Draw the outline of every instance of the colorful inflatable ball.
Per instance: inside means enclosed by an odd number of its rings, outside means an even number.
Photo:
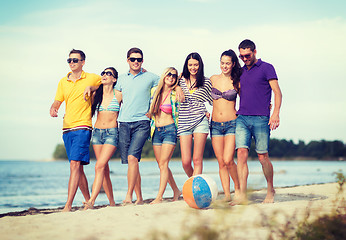
[[[183,197],[185,201],[189,206],[193,208],[200,209],[209,207],[211,203],[215,200],[218,194],[218,190],[216,182],[210,177],[204,174],[193,176],[184,183],[182,193],[183,193]]]

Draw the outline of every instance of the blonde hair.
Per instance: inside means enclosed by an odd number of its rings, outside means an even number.
[[[173,90],[178,84],[178,71],[173,67],[169,67],[165,69],[160,79],[156,90],[154,94],[152,102],[150,108],[149,113],[151,116],[155,116],[159,111],[159,107],[162,100],[162,94],[166,76],[172,71],[176,71],[177,77],[175,82],[171,87]]]

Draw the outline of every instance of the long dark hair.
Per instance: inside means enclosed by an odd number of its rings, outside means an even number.
[[[190,79],[190,73],[188,69],[188,62],[190,59],[194,59],[198,61],[199,63],[199,67],[198,71],[196,75],[196,87],[202,87],[204,84],[204,78],[205,80],[204,73],[204,65],[201,56],[196,52],[192,52],[194,53],[190,53],[186,58],[183,69],[182,76],[186,79]]]
[[[102,102],[103,98],[103,85],[102,83],[96,91],[94,96],[93,101],[91,108],[91,114],[92,118],[94,116],[97,109],[98,109]],[[118,73],[116,69],[112,67],[108,67],[103,71],[110,70],[112,71],[113,75],[117,80],[118,78]],[[116,83],[116,82],[113,83],[113,89]]]
[[[221,54],[220,61],[222,57],[223,56],[227,56],[231,58],[232,62],[233,64],[234,62],[234,67],[232,68],[231,77],[233,81],[233,85],[235,89],[239,94],[240,90],[240,77],[242,73],[242,69],[239,62],[238,58],[236,54],[233,50],[230,49],[225,51]]]

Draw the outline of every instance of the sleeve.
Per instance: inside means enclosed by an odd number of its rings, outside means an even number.
[[[118,91],[122,91],[122,89],[121,82],[122,82],[120,78],[119,77],[114,87],[114,89]]]
[[[275,70],[273,66],[274,65],[272,65],[268,63],[266,66],[265,71],[265,76],[268,81],[270,80],[274,80],[274,79],[278,80],[278,78]]]
[[[55,97],[55,100],[62,102],[64,101],[63,83],[63,79],[61,79],[58,84],[58,86]]]
[[[158,75],[154,74],[153,73],[153,78],[152,87],[154,87],[158,85],[160,78]]]

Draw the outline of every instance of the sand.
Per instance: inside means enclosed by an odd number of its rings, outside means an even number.
[[[93,240],[102,239],[153,239],[155,233],[161,237],[155,239],[179,239],[183,236],[193,232],[196,228],[200,227],[196,232],[202,232],[209,229],[215,229],[220,234],[226,235],[228,239],[266,239],[271,232],[266,222],[275,223],[273,229],[276,231],[284,226],[289,220],[293,223],[303,220],[306,215],[307,209],[311,215],[309,219],[313,219],[324,214],[330,214],[336,207],[336,198],[346,197],[345,190],[341,195],[337,195],[339,186],[336,182],[327,184],[303,186],[276,189],[275,204],[262,204],[265,194],[264,190],[254,191],[250,197],[251,203],[247,205],[229,206],[219,200],[207,209],[199,210],[190,208],[183,199],[173,202],[166,200],[162,204],[151,205],[147,204],[110,207],[103,207],[96,209],[84,211],[79,209],[68,213],[60,212],[56,209],[52,210],[28,211],[22,214],[7,214],[0,218],[0,238],[4,240],[11,239],[48,239],[52,240],[59,239]],[[276,216],[275,220],[268,216]],[[207,239],[213,239],[212,235]]]

